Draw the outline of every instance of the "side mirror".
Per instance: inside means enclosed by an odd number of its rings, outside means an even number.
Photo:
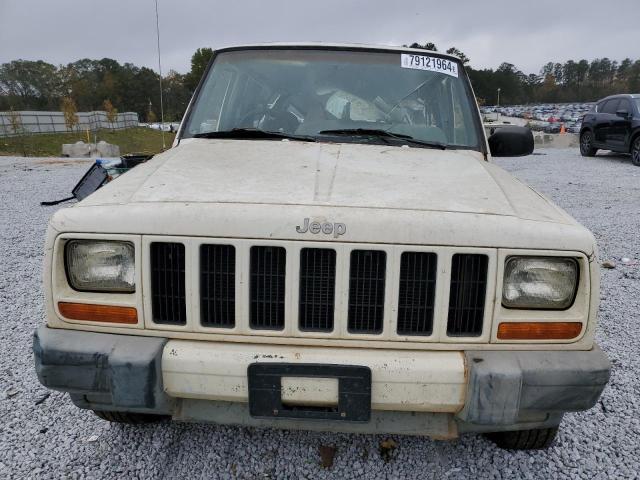
[[[492,157],[510,157],[530,155],[534,150],[534,140],[533,135],[530,129],[526,127],[512,126],[507,127],[499,127],[488,139],[489,146]]]
[[[619,117],[626,119],[628,119],[630,116],[629,112],[625,109],[621,109],[621,110],[616,111],[616,115]]]

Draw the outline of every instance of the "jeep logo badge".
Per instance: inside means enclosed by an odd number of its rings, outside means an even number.
[[[321,233],[326,234],[333,234],[333,237],[336,238],[346,233],[346,225],[342,223],[331,223],[327,222],[321,223],[315,221],[311,222],[309,218],[305,218],[303,226],[296,226],[296,232],[303,234],[309,232],[313,234],[317,234]]]

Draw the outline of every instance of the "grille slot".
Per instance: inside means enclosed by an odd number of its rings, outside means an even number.
[[[352,250],[350,260],[349,286],[348,329],[350,333],[371,334],[378,334],[382,332],[384,309],[385,289],[386,255],[385,251],[369,250]]]
[[[401,258],[399,289],[397,331],[398,335],[421,335],[428,336],[432,334],[437,270],[437,257],[435,253],[403,252]]]
[[[258,246],[252,246],[250,252],[250,326],[254,329],[280,330],[284,328],[285,300],[285,285],[286,251],[284,247]]]
[[[469,254],[454,254],[452,260],[452,265],[447,330],[447,336],[480,336],[482,332],[486,294],[488,259],[487,255]]]
[[[185,246],[180,243],[170,243],[152,242],[150,248],[152,304],[152,318],[155,323],[173,325],[186,325],[185,275]]]
[[[200,252],[200,282],[201,322],[203,326],[212,327],[233,328],[235,324],[235,273],[236,263],[235,248],[230,245],[201,245]]]
[[[299,320],[299,329],[306,331],[312,331],[329,332],[333,330],[334,320],[335,290],[336,252],[331,249],[303,248],[300,254]]]

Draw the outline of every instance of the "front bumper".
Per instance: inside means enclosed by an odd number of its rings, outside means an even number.
[[[394,433],[428,435],[445,438],[455,437],[459,432],[509,430],[558,425],[564,412],[588,409],[596,403],[609,378],[610,364],[598,346],[589,351],[483,351],[449,352],[349,349],[203,342],[63,330],[41,327],[33,334],[37,377],[46,387],[70,393],[74,403],[82,408],[164,414],[180,420],[261,426],[370,433]],[[253,418],[248,409],[247,367],[256,363],[356,365],[371,369],[371,420],[367,422],[324,421],[284,418]],[[302,379],[288,394],[288,400],[304,402],[311,398],[316,404],[331,403],[335,391]]]

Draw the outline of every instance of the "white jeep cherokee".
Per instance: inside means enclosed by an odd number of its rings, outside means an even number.
[[[35,367],[44,386],[70,393],[73,403],[111,421],[142,422],[169,416],[176,420],[352,432],[380,432],[450,438],[466,432],[484,432],[505,448],[542,448],[551,444],[564,413],[592,408],[609,379],[609,361],[594,342],[599,292],[599,272],[593,235],[550,201],[491,163],[491,155],[524,155],[534,150],[530,131],[516,127],[498,130],[487,142],[468,77],[457,57],[404,48],[309,45],[265,45],[218,49],[188,109],[172,148],[115,180],[75,206],[58,211],[51,220],[46,241],[45,287],[48,322],[34,334]]]

